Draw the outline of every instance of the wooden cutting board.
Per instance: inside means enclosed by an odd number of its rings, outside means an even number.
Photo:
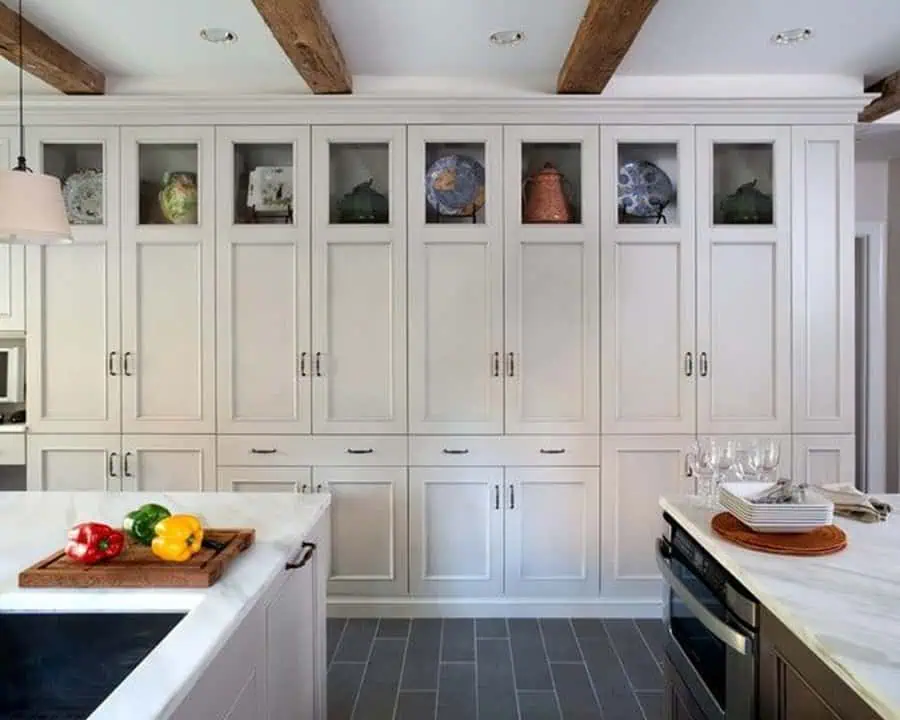
[[[69,559],[61,549],[19,573],[18,587],[29,588],[206,588],[214,585],[234,559],[254,542],[255,531],[247,528],[229,529],[205,529],[205,537],[226,544],[222,551],[205,548],[183,563],[165,561],[156,557],[149,548],[128,539],[125,549],[116,558],[93,565],[84,565]]]

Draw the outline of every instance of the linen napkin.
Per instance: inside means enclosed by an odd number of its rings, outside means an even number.
[[[865,493],[850,484],[834,483],[816,487],[815,491],[833,502],[835,514],[865,522],[874,522],[885,521],[892,510],[889,504]]]

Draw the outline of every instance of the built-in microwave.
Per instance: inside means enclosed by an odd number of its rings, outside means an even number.
[[[25,377],[24,372],[24,348],[18,345],[0,346],[0,403],[19,403],[24,402]]]

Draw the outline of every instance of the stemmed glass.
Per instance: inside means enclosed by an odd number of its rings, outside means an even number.
[[[749,442],[747,453],[748,464],[753,473],[758,475],[762,481],[772,478],[780,462],[780,441],[770,438],[764,438]]]
[[[692,444],[687,456],[688,465],[696,478],[696,494],[705,499],[706,503],[711,506],[715,504],[714,477],[716,471],[715,446],[714,442],[708,438],[700,438]]]

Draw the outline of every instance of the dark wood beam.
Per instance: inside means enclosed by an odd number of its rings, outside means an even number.
[[[580,23],[558,77],[557,93],[601,93],[606,86],[628,51],[641,28],[658,0],[590,0],[588,7]]]
[[[73,95],[86,94],[98,95],[105,93],[106,83],[104,74],[83,60],[23,18],[22,32],[23,44],[22,63],[26,72],[64,93]],[[0,56],[19,67],[18,27],[19,13],[0,3]]]
[[[318,0],[253,0],[255,6],[286,55],[315,94],[339,94],[352,92],[352,82],[345,60],[332,30],[319,5]]]
[[[863,123],[873,122],[900,109],[900,69],[880,81],[866,88],[866,92],[877,92],[881,93],[880,97],[873,99],[859,114],[859,121]]]

